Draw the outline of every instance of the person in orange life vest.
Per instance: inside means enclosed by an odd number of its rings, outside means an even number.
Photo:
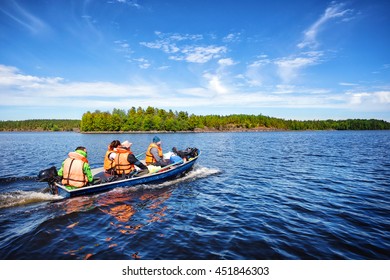
[[[108,147],[108,149],[106,152],[104,159],[104,168],[105,172],[113,175],[115,172],[115,163],[114,161],[116,154],[117,147],[121,145],[121,144],[119,140],[113,140]]]
[[[117,147],[115,154],[114,163],[115,161],[115,171],[117,175],[127,175],[131,173],[136,170],[135,166],[136,166],[142,170],[141,174],[148,173],[148,170],[146,166],[136,158],[130,149],[131,144],[130,142],[126,140],[121,145]]]
[[[154,136],[154,137],[151,144],[147,148],[145,161],[146,165],[150,165],[150,164],[163,167],[168,165],[170,164],[169,160],[164,160],[163,158],[163,154],[161,146],[161,141],[159,137],[158,136]]]
[[[62,177],[62,184],[68,186],[77,187],[77,188],[85,186],[93,181],[93,177],[87,158],[87,148],[80,146],[75,149],[75,152],[70,152],[67,159],[62,163],[62,166],[58,172],[58,175]]]

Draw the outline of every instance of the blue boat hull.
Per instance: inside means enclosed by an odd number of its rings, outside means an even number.
[[[173,166],[169,169],[158,172],[157,173],[147,174],[143,176],[117,180],[110,182],[102,183],[95,185],[88,186],[71,190],[68,189],[64,186],[58,183],[54,183],[55,191],[59,196],[66,198],[77,196],[86,195],[102,192],[108,191],[115,188],[120,187],[129,187],[144,184],[159,183],[179,177],[183,176],[187,172],[191,170],[196,161],[197,161],[198,157],[195,157],[189,161],[184,163]]]

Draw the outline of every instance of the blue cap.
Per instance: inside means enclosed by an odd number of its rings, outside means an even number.
[[[157,143],[161,141],[159,137],[158,136],[154,136],[153,141],[155,143]]]

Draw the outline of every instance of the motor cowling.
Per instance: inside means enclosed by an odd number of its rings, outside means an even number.
[[[39,182],[48,182],[48,183],[56,181],[58,177],[58,173],[56,168],[55,166],[51,166],[53,167],[43,170],[40,171],[37,177]]]

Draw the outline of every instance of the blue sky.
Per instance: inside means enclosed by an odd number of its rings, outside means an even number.
[[[15,120],[39,118],[64,118],[81,119],[83,112],[96,110],[111,111],[115,108],[127,110],[133,106],[146,108],[150,106],[203,115],[210,114],[259,114],[296,120],[363,118],[375,118],[390,121],[390,27],[390,1],[368,0],[331,1],[313,0],[266,1],[244,0],[237,1],[181,0],[59,0],[53,1],[1,0],[0,8],[0,120]]]

